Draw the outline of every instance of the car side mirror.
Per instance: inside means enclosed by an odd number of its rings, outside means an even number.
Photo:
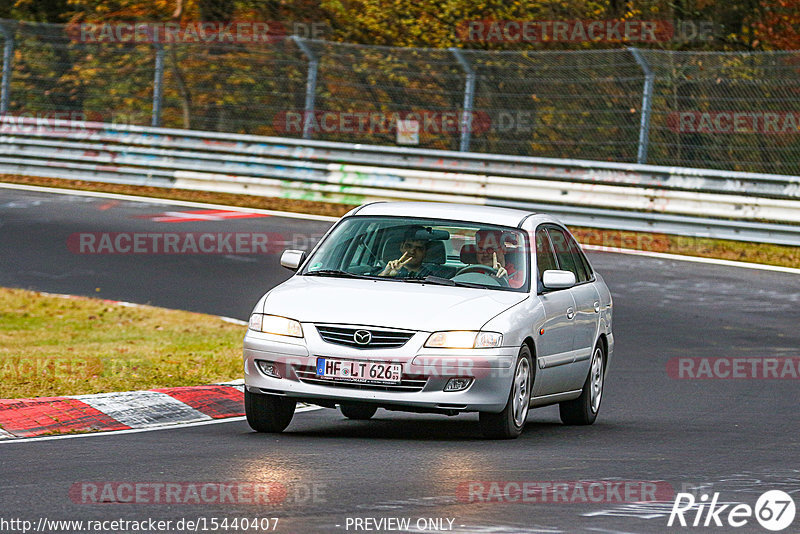
[[[558,270],[546,270],[543,274],[542,282],[545,288],[550,289],[564,289],[572,287],[576,284],[576,278],[574,273],[570,271]]]
[[[291,270],[296,271],[306,258],[306,252],[299,250],[290,250],[284,250],[280,259],[280,264],[284,267]]]

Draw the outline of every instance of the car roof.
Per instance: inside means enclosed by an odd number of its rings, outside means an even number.
[[[513,227],[519,226],[523,220],[532,215],[539,215],[535,218],[553,220],[549,217],[518,209],[489,206],[451,203],[423,202],[375,202],[360,207],[350,212],[350,215],[359,216],[391,216],[453,220],[482,223]]]

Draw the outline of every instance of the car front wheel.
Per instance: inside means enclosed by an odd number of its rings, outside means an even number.
[[[524,344],[520,349],[515,368],[514,377],[507,403],[502,412],[498,413],[479,412],[479,420],[483,436],[490,439],[510,439],[517,438],[522,432],[528,415],[533,377],[530,348]]]
[[[297,405],[295,401],[282,396],[253,393],[245,389],[244,396],[245,412],[247,421],[250,427],[257,432],[272,433],[280,433],[288,426],[292,419]]]
[[[591,362],[589,374],[583,386],[581,395],[577,399],[559,403],[560,417],[564,424],[573,425],[591,425],[595,421],[598,414],[602,397],[604,382],[604,372],[605,356],[602,344],[598,343],[594,350]]]

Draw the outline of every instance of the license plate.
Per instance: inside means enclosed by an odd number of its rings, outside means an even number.
[[[324,378],[345,380],[358,382],[400,383],[402,370],[402,364],[362,361],[341,360],[326,358],[317,358],[316,373],[317,377]]]

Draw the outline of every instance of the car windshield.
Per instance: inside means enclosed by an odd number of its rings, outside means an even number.
[[[525,234],[518,229],[493,225],[455,221],[388,217],[356,216],[341,221],[321,244],[306,264],[300,275],[383,279],[397,281],[512,291],[528,291],[529,265]]]

